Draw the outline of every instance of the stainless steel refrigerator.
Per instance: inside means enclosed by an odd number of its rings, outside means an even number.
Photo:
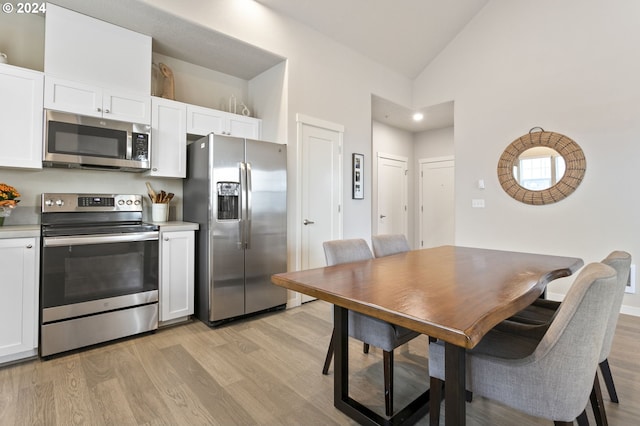
[[[286,289],[273,285],[270,280],[272,274],[286,271],[286,145],[211,134],[188,145],[187,178],[184,183],[184,220],[198,223],[196,255],[196,316],[212,327],[227,321],[262,311],[284,307],[286,303]]]

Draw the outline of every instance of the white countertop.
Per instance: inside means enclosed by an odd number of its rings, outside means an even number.
[[[19,238],[40,237],[40,225],[35,224],[33,225],[10,225],[0,226],[0,239]]]
[[[160,231],[178,231],[199,230],[199,224],[197,223],[178,221],[156,222],[151,222],[147,222],[150,223],[155,224],[160,226]]]

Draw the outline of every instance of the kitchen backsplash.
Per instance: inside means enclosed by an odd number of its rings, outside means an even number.
[[[151,203],[147,196],[146,181],[150,181],[154,188],[161,189],[176,194],[170,205],[170,220],[182,220],[182,179],[171,179],[153,178],[144,173],[136,173],[67,169],[46,168],[37,171],[1,168],[0,173],[0,182],[8,184],[16,188],[21,194],[19,205],[9,218],[5,220],[5,225],[28,224],[39,223],[40,197],[43,192],[112,193],[130,193],[143,195],[145,200],[145,215],[151,217],[150,210]]]

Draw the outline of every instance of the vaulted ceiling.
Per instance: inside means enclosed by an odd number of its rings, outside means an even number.
[[[413,80],[456,36],[484,6],[488,0],[292,0],[255,0],[263,5],[302,23],[386,67]],[[152,2],[124,0],[55,0],[55,4],[152,36],[156,52],[242,78],[250,79],[284,59],[278,56],[170,14],[152,6]],[[419,131],[434,127],[427,119],[420,123],[413,123],[405,118],[411,109],[373,96],[372,113],[375,119],[410,131]],[[442,105],[433,110],[425,109],[426,116],[439,117],[435,127],[443,127],[443,112],[449,110],[452,121],[452,105]]]

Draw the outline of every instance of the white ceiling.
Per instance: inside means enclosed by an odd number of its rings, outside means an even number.
[[[256,0],[261,4],[302,23],[412,80],[434,59],[482,8],[489,0]],[[126,0],[52,0],[56,4],[153,37],[153,48],[155,52],[241,78],[249,80],[285,59],[279,56],[158,9],[146,2]],[[423,109],[426,118],[419,124],[405,118],[414,110],[372,96],[372,115],[376,120],[414,132],[453,125],[453,103]],[[451,111],[447,123],[444,111]],[[437,121],[431,121],[429,117],[439,117]]]
[[[449,43],[486,4],[489,0],[279,0],[255,0],[258,2],[282,14],[301,22],[338,42],[411,79],[415,78]]]

